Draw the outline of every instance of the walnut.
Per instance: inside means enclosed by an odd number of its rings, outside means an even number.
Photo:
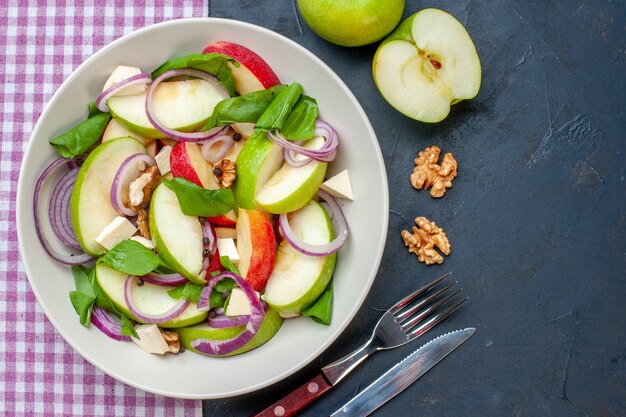
[[[220,185],[224,188],[230,188],[237,177],[235,163],[227,159],[223,159],[214,165],[213,169],[213,173],[217,179]]]
[[[129,202],[130,208],[136,211],[139,209],[148,205],[150,201],[152,193],[159,184],[161,175],[157,166],[156,165],[146,169],[139,177],[130,183],[129,190]]]
[[[149,228],[149,222],[148,211],[144,209],[139,209],[138,212],[137,223],[137,227],[139,231],[140,235],[147,239],[151,239],[151,236]]]
[[[159,329],[161,333],[169,348],[169,352],[175,354],[181,352],[181,345],[179,340],[179,336],[177,332]]]
[[[458,165],[452,153],[446,153],[440,165],[437,164],[441,151],[440,147],[432,146],[419,153],[419,156],[415,160],[416,167],[410,177],[410,181],[413,187],[417,189],[427,189],[432,186],[430,195],[435,198],[441,198],[445,193],[447,188],[452,187],[452,181],[457,175],[457,169]]]
[[[441,254],[435,250],[435,246],[445,255],[449,255],[451,247],[445,232],[433,222],[430,221],[424,217],[417,217],[415,221],[418,227],[413,226],[413,233],[403,229],[401,235],[405,244],[409,249],[409,253],[415,253],[418,257],[418,261],[430,265],[435,263],[440,264],[444,261]]]

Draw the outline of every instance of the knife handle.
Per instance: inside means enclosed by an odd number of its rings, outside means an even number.
[[[320,397],[332,387],[327,381],[321,373],[315,377],[270,406],[250,417],[288,417],[294,415],[316,399]]]

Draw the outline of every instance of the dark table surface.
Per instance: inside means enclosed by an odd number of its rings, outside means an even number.
[[[386,248],[378,276],[360,312],[338,340],[306,368],[280,383],[250,395],[204,403],[204,416],[241,416],[265,407],[315,375],[319,368],[362,344],[384,308],[389,306],[400,296],[450,270],[471,301],[425,338],[470,325],[479,329],[471,339],[412,386],[375,413],[380,416],[626,416],[626,206],[624,153],[626,148],[626,7],[623,1],[407,1],[405,16],[429,6],[448,11],[465,24],[478,50],[483,70],[482,86],[477,99],[455,105],[446,121],[431,126],[406,118],[389,106],[378,92],[371,77],[371,62],[377,45],[348,49],[330,44],[315,35],[299,17],[293,1],[210,0],[210,16],[239,19],[274,30],[305,46],[328,64],[351,88],[373,123],[386,162],[390,191],[390,219]],[[459,176],[442,200],[411,188],[408,178],[419,150],[434,144],[454,154],[459,162]],[[416,343],[375,355],[334,389],[304,411],[303,416],[327,416],[420,344]],[[441,266],[424,266],[406,251],[399,234],[422,214],[442,226],[451,240],[452,253]]]

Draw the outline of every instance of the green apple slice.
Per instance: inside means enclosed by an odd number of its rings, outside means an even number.
[[[283,162],[283,148],[267,138],[265,133],[259,133],[249,138],[246,142],[238,156],[236,162],[237,174],[237,179],[234,185],[233,190],[235,197],[236,206],[242,208],[251,210],[256,208],[255,196],[260,189],[281,166]]]
[[[191,346],[191,342],[199,338],[211,340],[227,340],[235,337],[244,330],[245,326],[240,326],[228,328],[214,328],[205,323],[183,328],[177,330],[180,342],[185,346],[185,348],[198,353],[203,353],[196,350]],[[237,355],[251,350],[262,345],[271,339],[278,331],[282,325],[283,320],[276,311],[269,309],[266,313],[263,321],[259,329],[254,337],[250,341],[240,348],[226,355],[219,355],[220,357]]]
[[[102,144],[89,154],[79,171],[71,196],[70,203],[71,222],[78,241],[83,250],[92,255],[100,255],[107,250],[94,240],[106,226],[119,215],[112,207],[110,199],[110,193],[113,180],[120,166],[127,157],[136,153],[146,153],[145,147],[135,139],[127,137],[113,140]]]
[[[197,217],[185,215],[181,209],[176,194],[162,183],[155,190],[152,197],[149,216],[150,232],[158,253],[171,267],[191,281],[202,284],[207,281],[199,276],[202,266],[202,254],[203,250],[202,237],[202,229]]]
[[[324,291],[333,275],[336,259],[336,254],[323,257],[306,256],[295,249],[284,239],[278,248],[275,264],[266,286],[264,297],[270,307],[282,313],[299,313],[315,301]],[[326,244],[333,240],[334,235],[331,222],[324,208],[317,201],[310,201],[306,206],[295,212],[289,214],[289,224],[298,237],[311,244]]]
[[[269,179],[261,189],[256,196],[256,200],[260,207],[271,213],[277,214],[291,212],[299,209],[305,205],[317,192],[324,180],[327,167],[327,163],[315,161],[314,160],[303,166],[299,167],[294,167],[286,163]],[[322,147],[325,141],[324,137],[318,136],[304,143],[303,147],[310,149],[318,149]]]
[[[407,116],[420,121],[433,123],[443,120],[449,113],[451,104],[477,96],[481,82],[481,65],[476,49],[467,31],[459,21],[446,12],[432,8],[423,10],[409,17],[379,46],[373,61],[373,74],[376,85],[385,99],[394,107]]]
[[[224,99],[223,95],[207,81],[195,79],[190,80],[166,82],[160,83],[156,88],[153,95],[153,111],[158,120],[165,126],[172,129],[183,131],[192,131],[204,123],[211,115],[215,106]],[[155,129],[148,119],[145,110],[146,94],[127,96],[115,96],[106,101],[111,113],[115,118],[128,129],[140,135],[155,138],[161,138],[165,137],[162,133]]]
[[[125,301],[124,294],[124,286],[128,275],[111,268],[104,263],[98,263],[96,266],[96,280],[106,295],[121,312],[136,321],[143,322],[131,313]],[[142,286],[133,289],[133,300],[137,309],[147,314],[157,314],[168,310],[178,303],[179,300],[170,297],[167,292],[171,288],[152,285],[145,282]],[[198,311],[196,303],[191,302],[187,308],[177,317],[167,322],[158,324],[160,327],[173,328],[188,326],[204,321],[208,315],[208,311]]]

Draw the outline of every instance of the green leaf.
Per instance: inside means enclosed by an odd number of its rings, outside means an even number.
[[[81,155],[94,145],[101,137],[111,117],[109,113],[101,113],[89,118],[66,132],[50,140],[50,142],[60,155],[66,158],[72,158]]]
[[[315,99],[302,95],[294,107],[286,120],[282,129],[282,133],[288,140],[307,140],[313,137],[315,130],[316,120],[318,116],[318,107]]]
[[[225,269],[238,275],[240,275],[240,271],[238,269],[236,265],[234,265],[228,256],[220,256],[220,262],[221,264]],[[225,280],[220,281],[224,283]],[[220,283],[216,284],[219,285]]]
[[[255,123],[280,92],[288,87],[284,85],[276,85],[267,89],[254,92],[241,96],[229,98],[218,103],[212,114],[201,130],[207,130],[216,126],[223,126],[235,123]]]
[[[95,297],[91,297],[85,294],[78,291],[71,291],[69,295],[72,305],[79,316],[81,324],[85,326],[89,327],[91,320],[91,314]]]
[[[294,82],[285,89],[281,91],[258,119],[255,126],[255,130],[260,131],[269,131],[277,129],[282,129],[290,113],[302,94],[303,90],[302,86],[299,84]]]
[[[88,118],[91,118],[99,114],[103,114],[103,112],[99,110],[96,106],[95,102],[92,102],[88,104]]]
[[[320,297],[310,306],[301,312],[302,315],[311,317],[317,323],[325,325],[330,325],[333,306],[333,285],[331,281]]]
[[[129,274],[129,275],[142,276],[152,271],[159,266],[159,257],[140,243],[133,240],[124,240],[109,251],[100,257],[99,262],[104,262],[113,269]]]
[[[128,336],[132,336],[138,339],[140,339],[139,335],[137,333],[133,323],[123,314],[118,312],[118,315],[121,321],[120,323],[121,325],[121,333]]]
[[[188,68],[200,70],[216,76],[220,82],[224,85],[229,92],[231,96],[234,95],[234,87],[231,70],[226,63],[230,62],[238,68],[239,64],[231,58],[220,54],[211,53],[209,54],[194,54],[169,60],[160,66],[151,73],[152,79],[156,79],[157,77],[170,70]]]
[[[176,193],[182,211],[185,215],[194,216],[204,216],[208,217],[221,215],[225,214],[234,208],[234,195],[232,189],[220,189],[210,190],[199,186],[185,179],[176,177],[171,180],[166,180],[165,185]]]
[[[189,282],[185,284],[178,286],[173,289],[168,291],[168,295],[176,299],[183,299],[188,300],[194,302],[198,302],[202,290],[207,284],[198,284]]]
[[[89,297],[95,298],[96,296],[90,280],[89,274],[93,273],[94,269],[88,269],[81,265],[72,267],[72,272],[74,279],[76,291],[84,294]]]

